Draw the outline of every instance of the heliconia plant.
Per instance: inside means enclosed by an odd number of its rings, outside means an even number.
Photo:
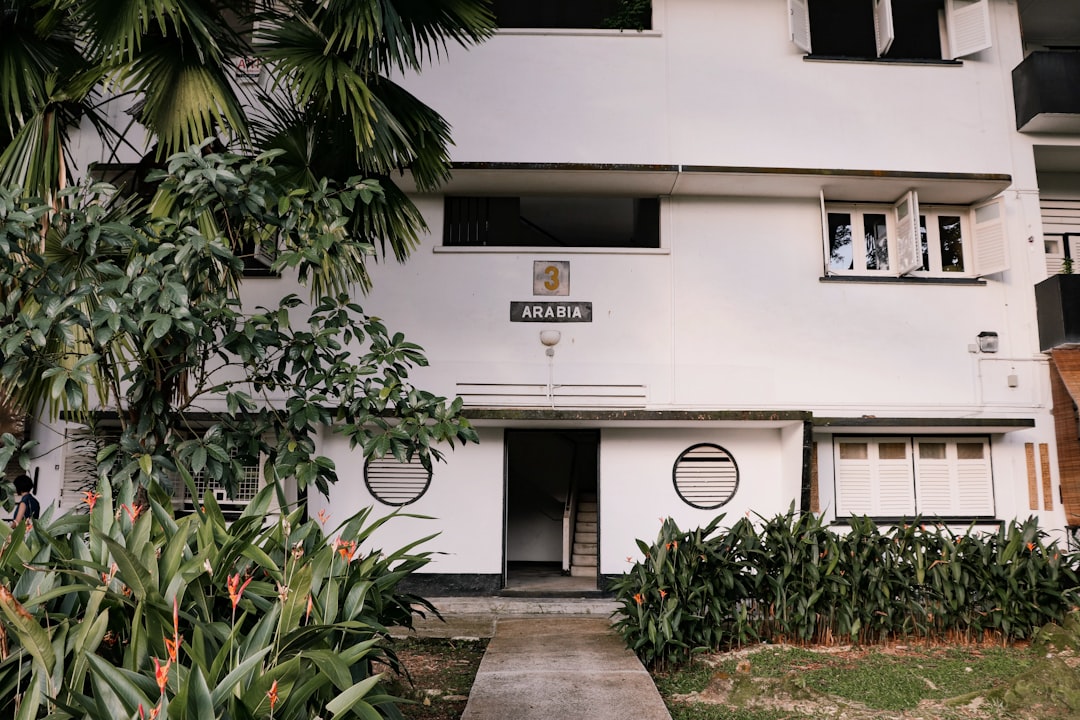
[[[853,518],[841,531],[824,525],[819,516],[791,511],[754,523],[747,516],[724,528],[722,514],[704,527],[687,532],[665,519],[654,543],[637,542],[643,557],[609,586],[621,605],[615,626],[629,646],[648,664],[688,661],[697,652],[760,642],[819,643],[874,643],[897,639],[971,642],[1027,640],[1042,624],[1061,621],[1080,604],[1080,555],[1063,551],[1031,520],[1003,524],[997,532],[955,532],[931,522],[914,521],[883,529],[867,518]]]
[[[398,581],[428,562],[428,553],[414,551],[426,538],[387,554],[370,548],[372,534],[393,515],[373,520],[369,508],[328,530],[326,515],[306,521],[300,509],[268,518],[277,488],[267,486],[235,521],[227,522],[211,494],[192,515],[174,519],[168,496],[156,486],[144,495],[125,482],[115,499],[105,486],[87,494],[88,512],[54,516],[50,510],[32,525],[0,529],[0,716],[24,720],[43,718],[221,720],[403,717],[384,687],[384,673],[402,670],[387,639],[389,625],[411,626],[414,613],[435,611],[426,600],[398,591]]]

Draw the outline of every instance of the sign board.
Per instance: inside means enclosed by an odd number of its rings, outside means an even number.
[[[570,288],[569,283],[569,261],[534,261],[533,276],[533,296],[568,296]]]
[[[549,323],[592,322],[592,302],[563,302],[541,301],[534,302],[512,301],[510,305],[510,321],[515,322],[545,322]]]

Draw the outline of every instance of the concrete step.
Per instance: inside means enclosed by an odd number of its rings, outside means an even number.
[[[575,541],[573,545],[573,553],[575,557],[579,555],[585,555],[596,556],[597,554],[598,547],[597,543],[579,542]]]
[[[576,532],[574,536],[575,543],[576,542],[596,544],[598,541],[598,533],[594,532]]]
[[[587,502],[583,501],[579,501],[578,506],[578,513],[587,512],[596,513],[598,509],[597,503],[594,501]]]
[[[579,566],[586,566],[590,567],[595,571],[597,564],[597,556],[594,554],[583,554],[573,553],[571,561],[571,568]]]
[[[594,566],[579,566],[575,565],[571,567],[571,576],[576,577],[595,577],[598,569]]]
[[[598,518],[598,514],[595,511],[591,512],[581,512],[579,511],[576,516],[577,522],[597,522]]]
[[[598,525],[596,521],[588,522],[583,522],[579,520],[575,527],[575,534],[582,533],[598,533]]]

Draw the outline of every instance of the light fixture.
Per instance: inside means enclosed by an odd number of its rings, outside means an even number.
[[[560,342],[561,338],[561,333],[556,330],[544,330],[539,333],[540,342],[547,348],[546,353],[549,357],[554,356],[554,346]]]
[[[978,334],[977,340],[979,351],[985,353],[998,353],[999,341],[998,333],[990,331],[983,331]]]

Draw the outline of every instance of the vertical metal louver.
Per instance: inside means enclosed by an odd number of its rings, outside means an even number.
[[[406,463],[399,462],[393,455],[380,458],[370,458],[365,462],[364,477],[365,485],[373,497],[381,503],[392,506],[403,506],[417,501],[427,491],[432,476],[431,471],[425,468],[417,457]]]
[[[721,507],[733,497],[738,487],[738,467],[733,457],[723,448],[717,445],[706,443],[694,445],[682,452],[676,461],[673,470],[674,486],[680,498],[690,506],[701,509],[713,509]]]

